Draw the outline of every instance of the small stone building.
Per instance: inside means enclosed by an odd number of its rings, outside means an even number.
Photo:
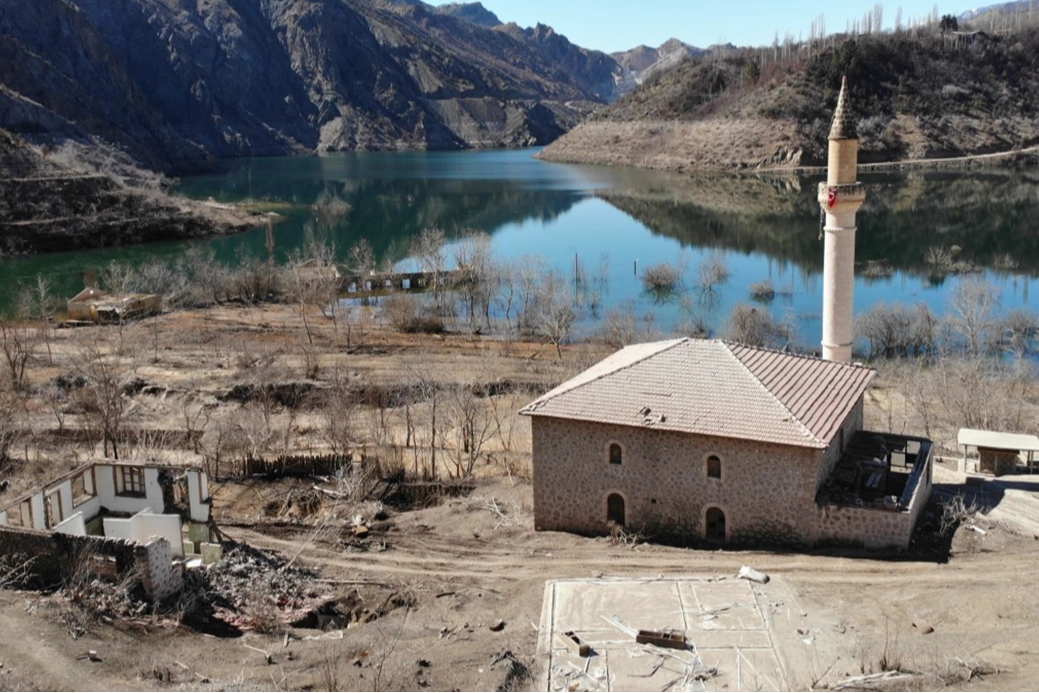
[[[870,368],[711,340],[680,339],[628,346],[532,402],[520,412],[532,418],[535,528],[600,535],[616,526],[679,539],[766,545],[816,545],[829,543],[905,548],[931,490],[931,442],[924,439],[863,431],[863,396],[875,373]]]

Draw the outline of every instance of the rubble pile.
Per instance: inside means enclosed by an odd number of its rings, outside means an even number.
[[[329,596],[327,588],[319,583],[313,571],[288,565],[288,561],[277,553],[264,551],[242,544],[230,544],[221,561],[205,570],[210,603],[214,606],[214,616],[240,629],[273,630],[299,620],[327,601]]]

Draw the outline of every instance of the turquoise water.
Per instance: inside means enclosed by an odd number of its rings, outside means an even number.
[[[491,233],[495,255],[504,261],[535,253],[572,278],[575,260],[589,275],[604,274],[600,311],[626,303],[666,334],[691,311],[719,330],[734,304],[749,301],[749,285],[768,278],[780,295],[760,308],[795,323],[801,344],[817,345],[820,332],[822,252],[814,177],[703,177],[632,170],[544,163],[533,158],[536,149],[467,152],[352,153],[290,158],[245,159],[228,162],[223,172],[182,179],[177,189],[180,194],[223,201],[264,200],[281,203],[286,220],[275,228],[276,254],[281,259],[309,241],[334,242],[342,258],[358,239],[367,238],[380,258],[407,267],[410,240],[427,226],[440,226],[451,239],[469,228]],[[1039,182],[1035,171],[989,171],[863,175],[869,200],[859,216],[855,307],[858,314],[876,302],[925,302],[940,314],[960,276],[934,274],[924,260],[932,247],[961,248],[957,257],[983,266],[985,277],[999,287],[1003,310],[1032,305],[1030,290],[1039,269]],[[9,301],[15,287],[40,273],[51,278],[58,291],[71,295],[82,286],[84,274],[113,260],[135,263],[156,256],[176,258],[190,243],[170,243],[11,259],[0,264],[0,300]],[[662,302],[644,291],[636,273],[663,260],[686,265],[683,295]],[[264,229],[192,243],[210,245],[221,259],[232,264],[241,256],[267,257]],[[707,295],[698,289],[698,268],[708,258],[721,261],[730,271],[729,279]],[[322,220],[312,209],[317,200],[346,202],[350,210],[339,218]],[[870,265],[887,268],[888,276],[868,278]],[[587,315],[582,329],[593,330],[595,320]]]

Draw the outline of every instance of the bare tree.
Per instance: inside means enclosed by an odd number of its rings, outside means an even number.
[[[123,363],[119,355],[109,353],[103,348],[99,334],[95,333],[94,337],[83,345],[78,356],[77,373],[83,377],[85,384],[76,394],[79,405],[90,425],[101,437],[104,455],[108,456],[110,446],[113,459],[120,459],[119,444],[124,435],[126,422],[135,412],[136,406],[131,397],[135,377],[132,364]]]
[[[493,418],[484,397],[489,398],[488,386],[485,380],[484,370],[480,370],[472,375],[457,382],[448,390],[447,415],[456,435],[454,469],[453,477],[459,478],[472,476],[476,464],[483,454],[485,444],[490,439],[493,429]]]
[[[27,384],[26,373],[28,365],[34,356],[36,347],[36,329],[29,323],[0,316],[0,350],[3,354],[11,387],[18,392],[25,389]]]
[[[471,334],[479,331],[480,323],[490,328],[490,307],[493,295],[497,293],[498,273],[493,259],[490,236],[485,233],[467,229],[455,249],[454,258],[460,276],[458,284],[461,289],[462,299]]]
[[[442,281],[446,266],[445,244],[446,240],[444,232],[436,226],[426,228],[413,240],[410,251],[420,265],[423,270],[431,275],[434,301],[438,309],[442,308],[443,292]]]
[[[980,278],[971,276],[961,280],[954,289],[949,300],[949,309],[947,319],[948,326],[952,332],[962,338],[965,351],[969,356],[977,356],[983,353],[991,338],[992,329],[996,324],[996,314],[999,304],[999,295],[996,287]]]
[[[537,334],[543,337],[556,347],[558,358],[562,360],[561,346],[569,337],[578,316],[574,298],[568,282],[555,270],[545,276],[540,286],[540,292],[534,307],[535,313],[534,329]]]
[[[361,275],[366,275],[374,271],[376,267],[376,259],[374,251],[370,243],[366,238],[361,238],[350,250],[348,256],[348,262],[350,271]]]
[[[338,371],[331,385],[322,398],[321,407],[321,415],[323,426],[321,430],[321,437],[335,455],[344,456],[353,450],[358,438],[354,418],[356,410],[357,395]]]

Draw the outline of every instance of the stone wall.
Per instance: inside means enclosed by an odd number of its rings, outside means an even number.
[[[43,589],[56,587],[77,568],[85,555],[92,555],[104,558],[113,563],[115,573],[132,569],[135,562],[135,544],[121,540],[90,536],[77,536],[38,530],[9,527],[1,527],[0,532],[0,556],[13,562],[31,559],[29,575],[25,586]]]
[[[183,566],[180,562],[174,564],[172,547],[166,539],[159,537],[154,537],[146,545],[137,545],[135,554],[138,568],[141,572],[141,581],[146,593],[152,600],[162,600],[180,592],[183,586]]]
[[[817,526],[815,543],[826,545],[859,545],[865,548],[876,549],[889,548],[904,549],[908,546],[912,531],[912,521],[910,513],[905,511],[890,511],[869,507],[825,505],[817,506],[816,519]]]
[[[38,589],[54,589],[75,571],[82,568],[85,560],[91,561],[90,569],[97,573],[112,576],[124,575],[131,571],[140,570],[143,577],[147,575],[156,592],[151,590],[147,581],[143,580],[148,595],[159,600],[179,590],[179,566],[172,565],[172,551],[165,539],[152,542],[145,546],[124,540],[94,536],[77,536],[45,531],[2,526],[0,530],[0,558],[15,563],[30,561],[24,587]],[[168,592],[174,585],[177,590]],[[176,572],[176,576],[166,574]]]
[[[857,544],[870,549],[894,548],[900,550],[907,549],[919,518],[926,507],[932,493],[932,469],[933,459],[929,443],[924,458],[918,461],[899,500],[902,510],[890,510],[868,507],[826,505],[817,507],[815,544]]]
[[[561,530],[592,534],[607,533],[607,499],[612,492],[624,497],[627,528],[691,539],[703,538],[707,508],[718,507],[725,513],[727,539],[737,543],[774,545],[811,543],[815,535],[816,483],[824,451],[710,436],[701,436],[637,427],[616,426],[537,416],[532,417],[533,438],[535,527],[544,530]],[[706,461],[711,454],[722,459],[721,479],[707,478]],[[615,466],[608,463],[608,446],[615,442],[623,447],[623,463]]]

